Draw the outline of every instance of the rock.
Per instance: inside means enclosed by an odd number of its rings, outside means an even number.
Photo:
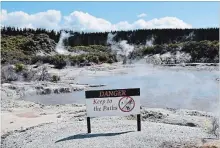
[[[23,126],[21,126],[21,128],[20,132],[24,132],[25,130]]]
[[[44,108],[44,105],[42,104],[40,104],[40,108]]]
[[[34,65],[36,66],[33,66],[33,68],[38,68],[38,65]]]
[[[190,123],[186,123],[186,126],[195,127],[197,126],[193,123],[189,122]]]
[[[57,118],[61,118],[61,115],[58,115]]]
[[[45,94],[51,94],[51,89],[47,88],[45,89],[44,90]]]
[[[41,86],[36,86],[35,89],[43,89],[43,87]]]
[[[7,88],[13,89],[11,90],[16,90],[16,87],[14,86],[10,86]]]
[[[48,115],[46,113],[42,113],[39,115]]]
[[[64,88],[66,93],[70,93],[71,92],[70,88]]]
[[[59,90],[57,89],[55,89],[54,92],[55,94],[59,94]]]
[[[167,116],[161,113],[150,111],[143,111],[142,115],[142,119],[145,120],[150,119],[154,120],[158,119],[162,119],[166,117]]]
[[[79,121],[83,121],[84,119],[83,118],[79,118]]]
[[[14,81],[18,80],[18,75],[16,73],[13,65],[5,65],[7,66],[3,66],[1,69],[1,80],[3,83],[6,82]]]
[[[10,124],[14,123],[15,122],[11,121]]]
[[[65,89],[64,88],[60,88],[59,92],[61,93],[65,93]]]

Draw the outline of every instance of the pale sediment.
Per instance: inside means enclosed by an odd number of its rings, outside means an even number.
[[[103,117],[91,119],[92,133],[87,135],[86,116],[86,106],[82,104],[50,105],[45,105],[22,100],[25,95],[42,95],[64,93],[70,93],[76,91],[82,91],[91,87],[101,87],[105,85],[80,84],[77,79],[84,74],[79,72],[85,70],[86,76],[99,76],[106,75],[106,68],[109,73],[121,74],[129,66],[119,67],[115,70],[116,65],[106,65],[95,70],[95,66],[81,69],[74,68],[61,70],[49,69],[50,72],[61,76],[61,81],[56,83],[50,82],[23,82],[5,83],[1,85],[2,104],[1,115],[2,122],[1,137],[2,139],[1,146],[6,148],[15,147],[29,148],[40,147],[77,147],[89,147],[96,148],[118,147],[116,148],[131,147],[167,148],[174,147],[182,148],[191,147],[198,147],[204,145],[208,145],[220,147],[220,142],[215,135],[211,131],[213,127],[212,120],[215,115],[213,113],[201,111],[169,108],[147,108],[142,106],[141,111],[142,129],[141,133],[136,131],[137,127],[136,115],[132,115],[123,117]],[[90,72],[84,69],[90,69]]]

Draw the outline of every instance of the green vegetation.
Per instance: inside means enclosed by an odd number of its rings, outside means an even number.
[[[97,45],[91,45],[87,46],[78,46],[72,47],[68,50],[71,52],[74,51],[78,51],[91,52],[89,53],[94,52],[109,52],[109,48],[107,46]]]
[[[28,42],[29,39],[28,38],[24,36],[19,35],[17,36],[3,36],[1,39],[1,46],[3,51],[11,51],[18,50],[22,50],[21,47],[21,46],[27,42]]]
[[[15,68],[16,72],[20,72],[24,70],[25,68],[26,67],[22,64],[20,63],[16,63],[18,64],[15,64]]]
[[[146,55],[161,54],[163,54],[167,52],[173,53],[174,52],[179,51],[187,53],[189,53],[191,56],[192,57],[191,62],[211,62],[215,63],[219,62],[219,42],[217,41],[209,41],[206,40],[198,42],[192,41],[174,44],[170,44],[166,45],[165,44],[161,45],[156,45],[151,47],[147,47],[140,50],[134,52],[133,55],[136,55],[133,57],[138,57],[136,56],[142,57]]]
[[[58,41],[60,36],[60,32],[56,32],[52,30],[49,31],[44,29],[16,29],[12,27],[4,27],[0,30],[2,31],[1,46],[1,63],[4,64],[8,63],[13,64],[20,63],[16,66],[18,71],[22,70],[22,66],[19,64],[34,64],[38,62],[53,64],[57,68],[63,68],[68,62],[72,65],[79,65],[82,63],[87,63],[92,62],[97,64],[102,62],[111,63],[116,62],[116,56],[111,54],[109,45],[107,45],[107,38],[108,32],[98,33],[83,33],[69,32],[75,36],[72,36],[63,42],[66,44],[68,51],[77,52],[82,54],[75,56],[66,55],[40,56],[35,55],[39,52],[43,52],[49,54],[54,51],[56,44]],[[138,44],[145,45],[146,41],[154,37],[153,47],[145,47],[140,50],[136,50],[131,54],[132,58],[141,57],[151,54],[163,54],[170,51],[172,53],[180,50],[191,55],[191,62],[219,62],[219,28],[208,28],[206,29],[160,29],[144,30],[124,31],[112,32],[117,34],[114,39],[116,41],[127,40],[129,44],[140,45]],[[194,36],[189,37],[190,33]]]
[[[52,79],[51,81],[56,83],[57,82],[60,80],[60,77],[56,75],[54,75],[53,74]]]
[[[124,31],[114,31],[111,33],[117,33],[114,39],[117,41],[123,40],[127,40],[129,44],[133,44],[137,45],[141,44],[143,45],[147,42],[145,41],[151,39],[151,37],[154,37],[154,44],[157,45],[166,44],[170,44],[179,42],[192,41],[197,41],[197,42],[205,40],[214,41],[219,41],[219,28],[200,28],[198,29],[144,29]],[[106,46],[107,44],[107,40],[108,32],[99,32],[87,33],[81,32],[83,33],[74,32],[70,30],[67,31],[71,33],[69,34],[74,34],[74,36],[72,36],[65,41],[65,45],[68,46],[68,45],[72,47],[79,46],[99,45]],[[27,34],[46,34],[50,37],[49,38],[53,40],[57,43],[59,39],[60,35],[60,31],[58,32],[57,32],[53,30],[48,30],[39,28],[35,30],[33,29],[29,29],[25,28],[23,29],[19,29],[11,27],[3,27],[1,30],[2,34],[4,34],[10,36],[15,36],[20,35],[27,36]]]
[[[68,56],[63,55],[47,56],[35,56],[30,59],[32,59],[31,64],[34,64],[38,62],[47,63],[54,65],[56,69],[57,68],[60,69],[66,66],[67,62],[71,62],[69,63],[73,66],[79,65],[81,63],[88,62],[92,62],[97,64],[100,63],[104,62],[107,63],[112,63],[116,61],[116,57],[113,55],[112,55],[105,53],[93,53],[89,54],[83,54],[75,56],[66,55]]]

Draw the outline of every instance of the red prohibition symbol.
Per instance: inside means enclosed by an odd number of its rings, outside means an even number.
[[[124,96],[126,97],[122,97],[119,101],[119,105],[118,103],[119,107],[119,109],[124,112],[128,112],[132,111],[135,106],[135,101],[133,100],[134,99],[129,96]]]

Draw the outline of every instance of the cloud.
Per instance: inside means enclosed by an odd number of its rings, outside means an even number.
[[[59,30],[60,29],[70,29],[75,31],[94,32],[99,32],[115,30],[128,30],[141,29],[164,28],[191,28],[191,25],[178,18],[174,17],[170,17],[156,18],[149,20],[139,19],[135,21],[130,23],[127,21],[121,21],[114,24],[107,20],[103,18],[99,18],[92,15],[88,13],[80,11],[75,11],[67,15],[63,16],[60,11],[54,10],[50,10],[33,14],[29,14],[21,11],[17,11],[8,13],[4,8],[1,12],[1,17],[0,19],[2,23],[1,25],[8,26],[13,26],[22,28],[26,27],[31,28],[42,28]]]
[[[108,21],[104,19],[95,17],[87,13],[86,13],[79,11],[75,11],[70,14],[71,15],[65,16],[64,17],[64,27],[67,28],[73,28],[74,30],[83,31],[109,31],[112,26],[112,24]]]
[[[138,18],[145,17],[148,15],[144,13],[140,13],[142,14],[137,15]]]
[[[1,10],[1,17],[0,19],[2,23],[2,25],[7,26],[13,26],[21,28],[27,27],[30,28],[40,28],[55,29],[59,29],[59,23],[61,20],[61,12],[56,10],[49,10],[45,12],[41,12],[33,14],[28,14],[24,12],[20,11],[12,12],[8,13],[5,9]]]

